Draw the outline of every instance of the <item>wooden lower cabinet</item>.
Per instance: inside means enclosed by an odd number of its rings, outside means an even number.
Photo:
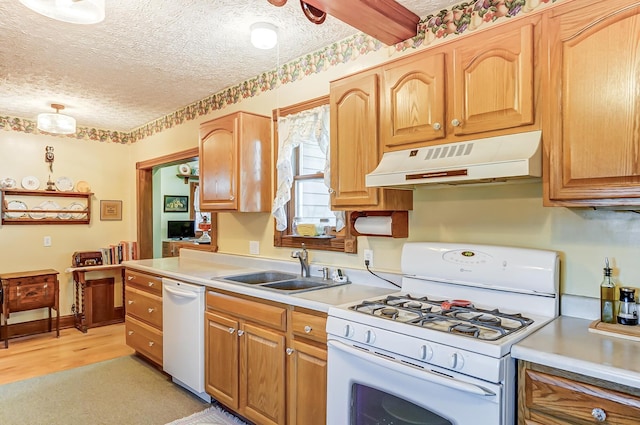
[[[162,277],[133,270],[127,269],[125,273],[125,308],[126,312],[125,321],[126,343],[137,352],[161,367],[163,363],[163,338],[162,327],[163,323],[162,308]]]
[[[289,340],[287,344],[287,401],[288,425],[326,425],[327,364],[326,331],[326,316],[309,312],[298,311],[294,309],[290,311]]]
[[[207,295],[207,303],[205,339],[205,386],[207,393],[226,406],[258,425],[282,425],[286,423],[285,378],[285,342],[286,308],[257,301],[209,291]]]
[[[640,420],[640,390],[623,386],[613,383],[531,363],[519,361],[518,417],[519,425],[555,425],[608,424],[625,425],[638,424]]]

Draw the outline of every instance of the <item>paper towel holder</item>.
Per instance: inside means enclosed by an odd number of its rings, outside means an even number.
[[[350,225],[352,234],[356,236],[374,236],[383,237],[404,238],[408,238],[408,211],[353,211],[350,215]],[[375,216],[391,217],[392,221],[391,228],[391,235],[386,235],[359,233],[355,228],[355,223],[358,218],[365,217],[372,217]]]

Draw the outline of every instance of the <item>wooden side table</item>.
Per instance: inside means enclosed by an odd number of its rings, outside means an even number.
[[[87,321],[86,290],[87,284],[86,273],[97,271],[112,270],[120,270],[122,279],[122,291],[123,309],[125,308],[124,303],[124,282],[125,270],[123,265],[119,264],[113,264],[111,265],[103,265],[80,267],[72,267],[65,270],[67,273],[71,272],[75,283],[75,306],[74,310],[75,320],[75,327],[83,333],[87,333],[88,327]]]
[[[58,272],[52,269],[42,270],[8,273],[0,274],[0,279],[2,286],[3,297],[2,304],[2,314],[4,321],[3,327],[4,329],[5,348],[8,348],[8,339],[9,335],[7,322],[11,312],[17,312],[42,308],[48,308],[49,316],[49,332],[52,332],[52,309],[56,309],[56,337],[59,337],[59,283],[57,278]]]

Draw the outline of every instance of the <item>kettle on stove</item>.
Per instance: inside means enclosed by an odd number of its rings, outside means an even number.
[[[638,325],[638,315],[637,306],[635,300],[635,289],[627,287],[620,287],[620,295],[619,308],[617,316],[617,323],[624,325]]]

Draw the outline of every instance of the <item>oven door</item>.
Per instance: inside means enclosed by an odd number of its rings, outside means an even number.
[[[408,359],[403,359],[388,353],[375,353],[331,338],[328,342],[328,383],[327,424],[372,425],[376,424],[413,425],[476,425],[480,423],[496,425],[505,424],[502,386],[444,370],[437,370],[426,364],[407,363]]]

